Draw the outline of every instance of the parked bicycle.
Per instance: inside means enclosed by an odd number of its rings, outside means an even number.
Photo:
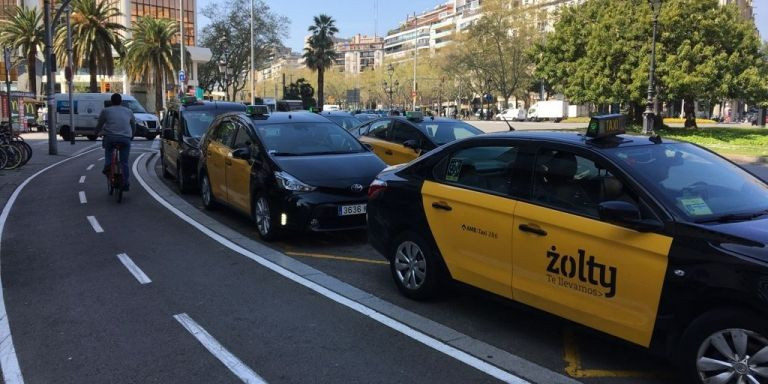
[[[31,159],[33,151],[30,145],[24,141],[22,137],[12,131],[11,126],[6,122],[0,123],[0,152],[4,152],[0,157],[0,164],[2,169],[14,169],[24,165]]]

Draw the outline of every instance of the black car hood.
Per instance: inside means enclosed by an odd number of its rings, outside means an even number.
[[[768,217],[759,219],[730,223],[717,224],[707,227],[711,231],[716,232],[722,236],[715,236],[716,240],[713,240],[713,245],[726,251],[768,262]]]
[[[345,188],[352,184],[361,184],[366,188],[381,170],[385,168],[386,164],[371,152],[345,154],[310,156],[278,156],[272,157],[280,168],[291,175],[308,184],[319,187],[340,188]]]
[[[200,140],[200,138],[195,137],[185,136],[183,139],[185,144],[193,148],[199,148]]]

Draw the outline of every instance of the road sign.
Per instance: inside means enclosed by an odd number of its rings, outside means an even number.
[[[181,70],[178,73],[178,75],[179,83],[183,83],[182,84],[186,82],[186,75],[185,71]]]

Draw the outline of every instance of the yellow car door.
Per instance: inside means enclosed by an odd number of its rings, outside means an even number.
[[[596,210],[599,202],[618,198],[606,195],[606,182],[628,185],[619,181],[603,167],[598,166],[590,159],[563,151],[543,151],[538,154],[533,179],[533,201],[517,203],[513,228],[513,295],[516,300],[610,334],[644,346],[649,345],[654,326],[667,264],[667,256],[672,241],[671,237],[651,232],[642,232],[601,221]],[[642,202],[623,186],[623,198],[638,205]]]
[[[215,197],[223,201],[228,201],[226,181],[226,160],[231,152],[230,147],[235,131],[235,127],[232,121],[227,119],[222,121],[219,125],[216,130],[212,132],[213,136],[207,149],[206,169],[208,173],[212,191]]]
[[[383,119],[371,123],[368,130],[361,135],[358,139],[363,143],[371,146],[373,152],[386,163],[390,165],[397,164],[392,162],[391,156],[391,148],[389,148],[388,139],[390,134],[392,123],[392,119]]]
[[[432,233],[451,276],[455,279],[506,297],[512,297],[512,250],[513,222],[517,201],[509,196],[509,178],[512,158],[503,155],[517,151],[512,147],[473,147],[458,151],[450,156],[446,166],[438,171],[438,181],[426,181],[422,188],[423,207]]]
[[[400,164],[409,162],[415,159],[421,155],[421,145],[427,141],[426,136],[421,133],[418,129],[402,121],[397,120],[393,120],[391,134],[387,142],[385,149],[385,154],[392,164]]]
[[[251,170],[251,159],[236,158],[233,154],[235,150],[246,148],[252,150],[255,146],[248,132],[248,127],[240,122],[236,122],[237,130],[232,147],[228,153],[225,160],[227,193],[227,200],[229,204],[247,214],[251,214],[250,182]]]

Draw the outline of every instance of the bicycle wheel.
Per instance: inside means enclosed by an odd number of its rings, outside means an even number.
[[[14,169],[20,166],[23,159],[23,155],[19,149],[15,146],[8,144],[1,144],[7,156],[7,161],[4,169]]]
[[[4,169],[7,162],[7,156],[5,151],[0,146],[0,169]]]
[[[29,144],[19,137],[18,138],[18,139],[15,138],[11,143],[16,146],[23,151],[24,156],[21,165],[22,166],[24,165],[31,159],[33,151],[31,146]]]
[[[113,179],[114,185],[113,184],[115,198],[118,203],[122,202],[124,181],[121,163],[120,164],[119,150],[116,148],[113,153],[112,164]]]

